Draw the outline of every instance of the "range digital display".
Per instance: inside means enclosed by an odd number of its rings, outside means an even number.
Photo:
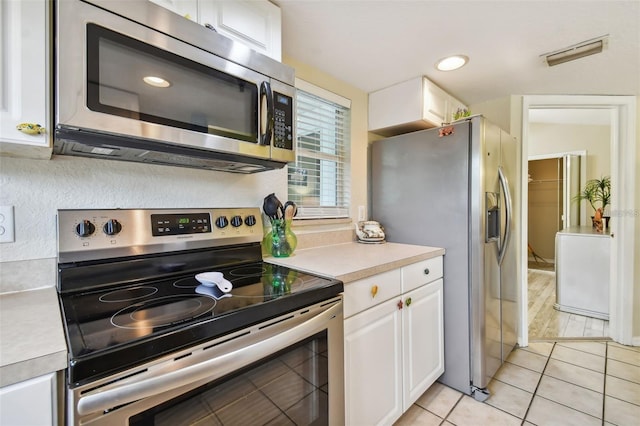
[[[195,213],[191,214],[151,214],[152,235],[157,236],[176,235],[189,234],[206,233],[211,232],[211,221],[209,213]]]

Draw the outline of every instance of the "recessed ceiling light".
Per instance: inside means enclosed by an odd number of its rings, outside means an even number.
[[[147,76],[143,78],[143,80],[146,84],[156,87],[165,88],[170,86],[171,84],[170,82],[160,77],[152,76]]]
[[[468,62],[469,58],[463,55],[453,55],[439,60],[436,64],[436,68],[441,71],[448,71],[455,70],[462,67]]]

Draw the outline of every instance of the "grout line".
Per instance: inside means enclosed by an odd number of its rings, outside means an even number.
[[[546,369],[554,349],[555,349],[556,343],[553,343],[553,345],[544,367],[541,373],[533,393],[532,397],[526,410],[524,414],[523,421],[526,420],[527,417],[534,399],[536,397],[539,386],[543,376],[544,376],[544,372]]]
[[[605,356],[604,377],[603,388],[602,409],[602,421],[604,426],[605,419],[605,415],[606,403],[605,403],[607,395],[606,392],[607,380],[608,358],[608,353],[609,345],[607,342],[605,349]]]
[[[448,418],[450,415],[455,409],[465,395],[466,394],[461,393],[458,399],[451,409],[448,411],[443,420],[440,424],[442,424],[446,421],[448,421]],[[450,422],[451,423],[455,424],[456,423]]]

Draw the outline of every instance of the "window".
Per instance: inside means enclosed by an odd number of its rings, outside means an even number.
[[[296,79],[296,123],[297,145],[296,161],[288,164],[288,192],[289,200],[294,201],[298,207],[298,218],[325,218],[348,217],[350,197],[349,157],[350,149],[350,128],[351,120],[350,101],[304,81]]]

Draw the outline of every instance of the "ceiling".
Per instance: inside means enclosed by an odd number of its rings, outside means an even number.
[[[531,0],[490,1],[478,0],[273,0],[282,10],[282,48],[284,54],[323,71],[366,92],[371,92],[420,75],[424,75],[463,102],[470,105],[514,94],[553,94],[640,95],[640,0],[557,0],[553,1]],[[608,33],[608,46],[603,53],[548,68],[540,56]],[[442,72],[433,67],[437,60],[450,54],[463,54],[470,58],[469,64],[456,71]]]

